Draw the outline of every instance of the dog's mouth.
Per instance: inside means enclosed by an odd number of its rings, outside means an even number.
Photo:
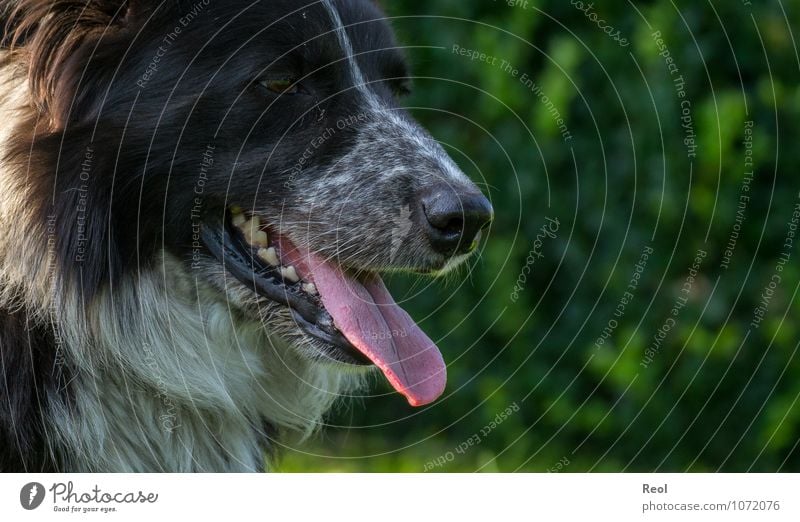
[[[402,308],[397,305],[377,273],[355,274],[335,262],[294,243],[277,228],[256,215],[243,212],[239,207],[232,207],[226,214],[225,223],[218,226],[204,226],[204,242],[211,253],[233,277],[264,299],[268,299],[288,308],[299,330],[307,336],[324,345],[330,358],[352,365],[375,365],[383,372],[390,384],[414,406],[421,406],[432,402],[442,394],[446,381],[446,367],[437,347]]]

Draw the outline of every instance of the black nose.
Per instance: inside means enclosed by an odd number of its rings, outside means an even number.
[[[479,192],[471,191],[461,191],[449,185],[437,185],[428,188],[420,194],[420,202],[425,218],[424,229],[432,246],[438,253],[449,256],[464,254],[474,250],[481,230],[493,220],[493,209],[488,199]]]

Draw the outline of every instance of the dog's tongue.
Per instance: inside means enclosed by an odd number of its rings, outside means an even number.
[[[381,280],[377,275],[357,279],[346,273],[339,267],[310,252],[304,251],[285,240],[282,245],[291,248],[282,248],[283,254],[290,258],[303,277],[314,282],[324,305],[333,318],[336,326],[351,343],[381,369],[392,386],[400,393],[404,395],[412,406],[421,406],[433,402],[442,394],[446,383],[446,368],[442,357],[437,347],[415,323],[407,313],[397,305]]]

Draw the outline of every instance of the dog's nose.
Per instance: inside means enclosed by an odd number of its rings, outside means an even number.
[[[425,218],[424,228],[432,247],[440,254],[449,256],[465,254],[476,248],[480,232],[493,220],[493,209],[489,201],[483,194],[473,191],[460,191],[449,185],[437,185],[426,189],[420,196],[420,202]]]

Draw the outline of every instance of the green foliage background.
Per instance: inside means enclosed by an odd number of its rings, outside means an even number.
[[[800,471],[800,359],[798,353],[800,251],[795,243],[760,328],[751,327],[755,309],[776,269],[800,189],[796,148],[800,142],[800,30],[800,1],[692,1],[596,2],[592,10],[631,42],[623,48],[569,1],[528,1],[526,6],[488,0],[393,0],[387,10],[415,69],[415,94],[404,103],[449,149],[456,161],[490,194],[498,216],[480,256],[462,276],[442,283],[396,277],[390,282],[397,297],[439,345],[449,366],[449,387],[439,403],[413,411],[378,378],[373,389],[376,396],[344,404],[321,436],[286,450],[282,470],[437,471],[546,471],[560,462],[565,471]],[[659,30],[684,79],[698,145],[697,158],[688,159],[676,87],[651,33]],[[639,365],[669,315],[699,248],[708,252],[687,303],[648,368]],[[730,268],[722,269],[723,253],[733,234],[745,171],[744,126],[753,120],[754,177]],[[546,240],[517,303],[509,298],[546,216],[561,220],[557,237]],[[546,106],[516,77],[501,68],[502,59],[530,77],[560,112],[574,139],[565,143]],[[613,317],[644,248],[650,244],[654,251],[623,318]],[[520,408],[464,452],[455,451],[514,402]],[[453,44],[499,58],[494,66],[452,53]],[[595,342],[612,318],[619,322],[608,342],[597,349]],[[439,467],[430,465],[442,456],[448,461]]]

